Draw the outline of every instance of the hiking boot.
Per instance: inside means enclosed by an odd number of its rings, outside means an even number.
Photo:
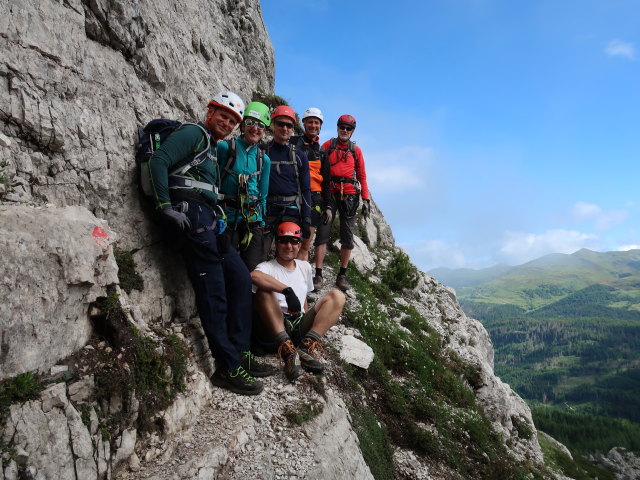
[[[343,291],[343,292],[348,290],[350,288],[350,284],[349,283],[346,275],[338,275],[336,279],[336,285],[339,289]]]
[[[261,382],[257,381],[240,365],[236,370],[232,371],[230,370],[224,371],[221,369],[217,369],[210,379],[213,385],[227,389],[237,394],[244,395],[256,395],[262,392],[263,388],[263,384]]]
[[[322,345],[317,341],[307,336],[302,339],[302,340],[297,350],[300,356],[300,361],[303,368],[313,373],[322,373],[324,369],[324,364],[313,355],[317,355],[323,351]]]
[[[256,377],[267,377],[273,375],[277,373],[277,368],[272,366],[267,363],[259,361],[256,357],[251,351],[248,350],[241,353],[241,365],[251,376]]]
[[[321,289],[323,285],[323,277],[317,275],[313,277],[313,281],[314,291],[317,291]]]
[[[296,379],[303,373],[301,368],[299,355],[291,340],[287,339],[281,343],[278,349],[278,356],[284,361],[284,369],[286,377],[292,382]]]

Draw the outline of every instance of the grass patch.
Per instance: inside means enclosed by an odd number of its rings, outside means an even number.
[[[541,447],[546,465],[553,471],[564,475],[576,480],[591,480],[595,479],[602,480],[614,480],[616,475],[612,472],[601,468],[595,465],[576,453],[572,452],[573,459],[564,452],[558,448],[543,435],[538,434],[538,440]]]
[[[133,257],[134,251],[128,251],[116,248],[114,251],[116,262],[118,266],[118,277],[121,288],[129,295],[133,289],[140,291],[144,290],[144,279],[136,272],[136,264]]]
[[[358,437],[363,457],[369,468],[373,476],[377,480],[390,480],[394,478],[393,452],[388,431],[384,423],[380,422],[373,411],[365,405],[352,404],[349,408],[353,424],[353,427]]]
[[[358,293],[359,306],[355,311],[345,310],[345,322],[359,330],[367,344],[375,351],[375,357],[368,370],[354,369],[346,370],[363,388],[367,396],[366,402],[385,426],[388,436],[395,444],[445,464],[466,478],[517,479],[543,479],[545,474],[529,463],[520,463],[511,457],[502,437],[496,432],[480,406],[476,403],[474,390],[483,385],[479,367],[465,362],[452,352],[443,351],[441,337],[413,307],[398,306],[387,296],[378,295],[375,285],[354,269],[350,275],[351,284]],[[397,256],[395,263],[388,271],[409,273],[401,256]],[[399,328],[394,318],[397,313],[403,313],[400,322],[405,329]],[[396,288],[407,288],[406,278],[396,284]],[[523,424],[521,436],[526,436],[528,432]]]
[[[319,402],[304,402],[296,407],[293,407],[285,411],[285,417],[294,424],[300,425],[309,421],[321,414],[324,409],[324,405]]]
[[[92,318],[96,333],[106,339],[114,349],[114,361],[105,363],[94,375],[96,388],[96,397],[99,407],[100,428],[104,435],[113,438],[124,428],[128,428],[132,412],[132,401],[134,394],[138,405],[136,425],[140,431],[149,431],[156,428],[152,422],[154,414],[168,407],[175,397],[187,387],[185,383],[188,360],[188,351],[182,340],[174,334],[167,334],[163,331],[156,331],[156,339],[142,335],[127,319],[117,302],[117,296],[111,294],[96,301],[100,313]],[[117,408],[110,405],[115,399]]]

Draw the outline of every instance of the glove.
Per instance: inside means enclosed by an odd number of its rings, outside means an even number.
[[[361,210],[364,217],[369,217],[371,211],[370,200],[363,200],[362,210],[361,208]]]
[[[325,225],[330,223],[333,218],[333,214],[331,209],[330,208],[326,208],[328,209],[325,209],[323,214],[322,215],[322,221]]]
[[[311,223],[310,219],[311,218],[305,217],[302,222],[301,228],[302,236],[305,239],[310,237],[310,229]]]
[[[168,220],[172,225],[176,226],[179,230],[183,231],[187,230],[191,228],[191,224],[189,218],[183,213],[175,210],[171,208],[161,210],[164,218]]]
[[[291,287],[287,287],[281,291],[281,294],[285,296],[286,301],[289,314],[296,314],[301,312],[301,305],[299,300],[294,291]]]

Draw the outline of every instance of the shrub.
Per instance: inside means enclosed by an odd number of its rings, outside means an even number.
[[[400,291],[406,288],[411,289],[415,288],[418,283],[419,277],[417,269],[411,262],[407,254],[401,251],[397,251],[392,257],[382,275],[382,282],[394,291]]]
[[[114,251],[116,262],[118,266],[118,278],[120,283],[120,287],[129,295],[133,289],[140,291],[144,290],[144,279],[136,272],[136,264],[133,258],[134,251],[127,251],[116,248]]]

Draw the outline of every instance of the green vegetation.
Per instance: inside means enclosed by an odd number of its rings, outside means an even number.
[[[632,450],[640,439],[636,428],[623,428],[617,419],[627,419],[640,428],[640,291],[640,251],[598,253],[582,250],[572,255],[552,255],[509,270],[489,281],[458,288],[460,303],[467,314],[482,321],[489,332],[495,347],[496,373],[527,400],[562,407],[563,414],[573,418],[559,423],[567,431],[563,433],[542,428],[577,451],[587,448],[607,450],[612,446],[620,446]],[[603,429],[601,435],[591,435],[587,444],[583,444],[579,434],[572,429],[572,424],[579,421],[596,423]],[[614,445],[608,441],[611,436],[620,444]],[[475,282],[480,275],[474,275],[469,282]],[[551,414],[539,413],[539,420]],[[455,280],[464,282],[459,275]]]
[[[378,420],[375,414],[370,408],[365,405],[357,404],[352,404],[349,409],[351,415],[354,430],[358,436],[362,454],[372,474],[376,480],[390,480],[394,478],[393,452],[388,431],[385,425]]]
[[[129,295],[133,289],[140,291],[144,290],[144,282],[142,277],[136,272],[136,264],[133,258],[134,251],[127,251],[116,248],[114,251],[116,262],[118,266],[118,277],[121,288]]]
[[[614,480],[615,476],[613,472],[600,468],[596,466],[579,455],[572,452],[572,458],[553,444],[544,435],[538,435],[538,439],[544,456],[545,464],[554,472],[562,474],[576,480],[591,480],[595,479],[602,480]]]
[[[588,454],[598,451],[604,453],[608,452],[612,447],[624,445],[629,450],[640,452],[640,425],[624,420],[579,413],[570,409],[536,403],[532,407],[532,413],[536,426],[540,429],[566,445],[571,445],[571,449],[581,454]]]
[[[32,372],[26,372],[11,378],[0,382],[0,425],[4,426],[10,414],[10,408],[13,404],[26,402],[35,399],[44,387],[38,375]],[[2,458],[1,466],[6,467],[6,462],[14,455],[14,448],[11,441],[7,443],[0,435],[0,455]]]
[[[5,177],[3,169],[9,165],[9,163],[8,162],[3,160],[4,161],[0,161],[0,183],[2,184],[6,184],[8,183],[8,179]]]
[[[371,435],[387,435],[398,445],[447,464],[465,478],[543,478],[541,473],[529,465],[521,464],[511,458],[500,435],[496,432],[475,400],[474,388],[481,386],[478,368],[464,363],[458,358],[443,351],[441,338],[413,308],[401,306],[390,301],[384,310],[380,308],[377,286],[355,270],[349,273],[353,289],[358,290],[359,310],[345,312],[346,322],[359,329],[365,341],[375,351],[375,357],[368,370],[346,367],[353,381],[362,386],[367,394],[367,403],[373,407],[360,415],[362,428],[356,430],[363,445]],[[391,462],[389,452],[380,447],[382,440],[378,439],[371,448],[376,453],[365,456],[371,468],[379,473],[375,478],[388,478],[386,465]],[[387,433],[370,430],[378,421]],[[392,318],[399,318],[406,330],[400,328]],[[533,434],[524,427],[520,430],[524,436]]]
[[[324,405],[319,402],[304,402],[296,407],[293,407],[285,411],[285,417],[293,423],[300,425],[309,421],[321,414],[324,409]]]
[[[148,336],[143,336],[127,319],[120,307],[117,295],[111,294],[107,297],[99,298],[96,304],[99,308],[100,314],[92,318],[96,333],[107,340],[119,353],[113,361],[105,362],[98,371],[94,372],[100,427],[103,437],[108,438],[116,436],[119,431],[129,425],[132,409],[132,400],[135,395],[138,405],[137,428],[143,431],[155,428],[151,421],[154,414],[168,407],[178,393],[184,391],[188,357],[188,352],[182,340],[176,334],[168,334],[160,330],[155,331],[154,339]],[[109,404],[115,399],[121,406],[115,415]]]
[[[34,372],[26,372],[13,378],[5,380],[0,383],[0,424],[4,424],[9,415],[9,409],[12,404],[24,402],[35,399],[43,388],[40,378]]]
[[[416,267],[412,264],[407,254],[399,250],[394,253],[382,274],[382,283],[387,287],[395,291],[401,291],[404,289],[413,289],[417,286],[419,278]]]

